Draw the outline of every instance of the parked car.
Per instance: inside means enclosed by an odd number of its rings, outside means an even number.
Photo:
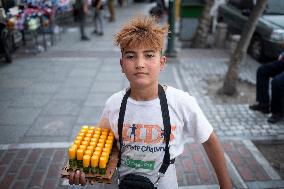
[[[252,38],[248,49],[248,53],[257,60],[261,61],[266,57],[277,58],[280,53],[284,50],[281,44],[284,40],[284,0],[268,0],[267,5],[263,13],[258,22],[254,33]],[[240,34],[255,4],[256,0],[229,0],[227,4],[221,5],[218,10],[218,22],[225,22],[228,26],[229,33]]]

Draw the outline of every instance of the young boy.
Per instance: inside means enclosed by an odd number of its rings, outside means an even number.
[[[102,116],[99,126],[111,128],[115,134],[116,139],[119,141],[118,128],[118,119],[122,100],[127,91],[130,89],[130,95],[127,101],[123,124],[122,138],[123,138],[121,161],[119,172],[121,180],[127,174],[132,173],[147,177],[154,184],[157,180],[157,174],[162,164],[165,152],[164,150],[165,144],[163,134],[164,129],[163,118],[158,94],[159,74],[165,67],[166,57],[161,55],[164,42],[164,38],[168,32],[168,28],[158,25],[154,18],[148,17],[136,17],[127,24],[116,34],[115,39],[116,44],[121,48],[121,57],[120,62],[122,73],[124,73],[130,83],[130,87],[112,95],[107,101]],[[190,136],[194,136],[195,139],[202,144],[215,170],[221,189],[228,189],[232,187],[226,166],[223,151],[214,132],[212,127],[205,117],[194,98],[187,93],[169,86],[163,86],[166,96],[168,107],[171,126],[171,133],[169,145],[170,159],[173,159],[182,154],[184,147],[184,143]],[[170,164],[164,176],[160,178],[159,182],[158,189],[178,189],[175,165]],[[81,176],[79,172],[70,176],[70,184],[74,184],[74,177],[78,178],[76,183],[79,183],[78,179]],[[115,179],[112,183],[116,184]]]

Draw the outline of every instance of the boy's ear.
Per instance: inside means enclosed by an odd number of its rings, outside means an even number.
[[[164,70],[166,61],[167,61],[167,57],[165,56],[161,56],[160,59],[160,71]]]
[[[120,64],[122,73],[125,73],[123,69],[122,63],[122,59],[120,59]]]

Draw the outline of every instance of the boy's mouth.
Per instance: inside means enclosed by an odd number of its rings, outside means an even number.
[[[148,75],[148,73],[142,72],[138,72],[134,74],[135,76],[140,75]]]

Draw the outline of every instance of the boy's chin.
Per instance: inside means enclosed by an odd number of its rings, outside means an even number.
[[[130,86],[132,87],[139,88],[146,88],[152,85],[152,83],[144,81],[136,81],[134,82],[130,82]]]

